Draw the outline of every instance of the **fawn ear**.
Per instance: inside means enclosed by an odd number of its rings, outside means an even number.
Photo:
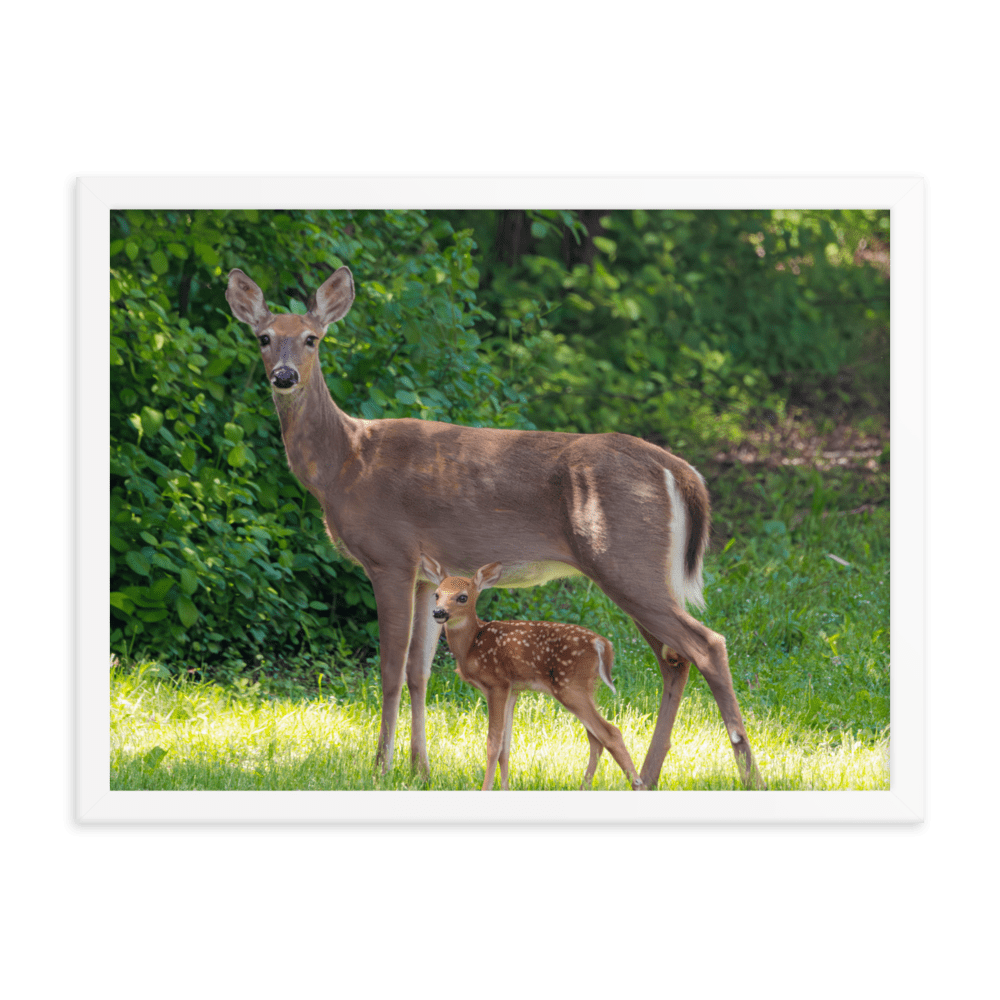
[[[321,285],[310,299],[308,305],[309,313],[324,330],[330,323],[340,320],[350,309],[355,297],[353,278],[350,270],[346,265],[339,268]]]
[[[439,563],[431,557],[422,553],[421,562],[423,571],[430,581],[436,585],[440,584],[447,576]]]
[[[229,274],[225,296],[235,317],[251,326],[256,332],[272,317],[266,304],[263,294],[257,284],[240,269],[232,269]]]
[[[477,571],[473,580],[473,585],[478,592],[492,587],[496,585],[500,578],[503,570],[502,564],[495,562],[482,567]]]

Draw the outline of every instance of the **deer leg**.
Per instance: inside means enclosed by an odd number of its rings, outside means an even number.
[[[507,700],[509,695],[509,688],[491,688],[486,691],[488,716],[487,757],[486,769],[482,791],[492,790],[503,741]]]
[[[391,770],[394,752],[394,740],[404,672],[412,629],[415,579],[413,574],[404,575],[399,573],[375,572],[365,567],[373,586],[377,607],[380,642],[380,667],[382,690],[382,708],[379,739],[375,762],[384,775]]]
[[[744,786],[762,789],[766,788],[755,763],[735,693],[728,661],[725,639],[705,626],[675,604],[668,613],[652,614],[645,608],[640,615],[627,608],[652,646],[658,640],[663,644],[657,656],[662,671],[673,660],[678,663],[677,679],[671,689],[671,693],[679,687],[679,672],[684,661],[693,662],[709,685],[723,719]],[[644,767],[644,776],[658,777],[679,697],[668,696],[667,688],[669,673],[664,672],[664,699],[661,703],[661,711]]]
[[[626,775],[634,789],[640,789],[643,784],[624,743],[620,730],[608,721],[599,713],[592,697],[583,692],[575,691],[565,691],[560,694],[558,700],[581,721],[587,730],[589,735],[596,739],[611,755]],[[592,759],[596,765],[592,749]]]
[[[710,687],[724,721],[744,786],[766,791],[766,786],[760,774],[753,756],[735,693],[728,658],[725,640],[722,636],[708,629],[700,623],[696,623],[706,634],[704,645],[694,657],[694,662]]]
[[[637,628],[650,646],[657,660],[663,681],[661,701],[653,736],[640,773],[646,789],[655,789],[658,783],[663,762],[670,747],[670,738],[672,729],[689,674],[690,662],[680,657],[658,640],[637,621]]]
[[[512,734],[512,723],[514,706],[518,696],[518,692],[511,689],[508,695],[504,710],[504,727],[499,759],[499,763],[501,779],[501,790],[509,790],[508,777],[508,765]]]
[[[426,717],[425,713],[426,691],[433,658],[440,637],[442,626],[434,622],[431,614],[434,604],[434,584],[422,581],[417,584],[414,604],[413,625],[406,663],[406,680],[410,696],[412,717],[411,732],[411,769],[427,779],[430,773],[426,741]]]
[[[579,790],[586,790],[592,786],[592,782],[599,760],[604,748],[600,741],[596,739],[589,729],[584,726],[588,740],[590,749],[590,754],[587,767]]]

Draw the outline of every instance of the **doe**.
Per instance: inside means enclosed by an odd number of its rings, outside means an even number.
[[[706,680],[718,706],[744,785],[764,789],[734,690],[725,639],[692,616],[686,606],[703,607],[702,572],[710,525],[710,501],[704,478],[683,459],[647,441],[617,433],[583,434],[463,426],[415,418],[357,419],[343,412],[332,398],[321,367],[320,347],[329,325],[345,318],[356,296],[352,273],[343,265],[314,291],[305,314],[272,314],[259,287],[238,268],[229,273],[226,297],[236,317],[249,325],[258,341],[290,468],[321,505],[329,536],[341,554],[359,563],[371,581],[378,611],[382,710],[376,762],[386,774],[391,770],[402,685],[409,687],[412,718],[410,745],[412,767],[429,775],[425,728],[426,687],[441,628],[432,618],[434,586],[421,569],[420,553],[428,553],[456,573],[471,577],[476,568],[494,560],[504,564],[503,587],[533,586],[560,576],[586,575],[633,620],[656,658],[664,682],[656,724],[641,770],[644,789],[656,787],[692,662]]]
[[[471,579],[447,575],[433,557],[422,555],[422,570],[437,587],[433,620],[445,626],[446,641],[455,659],[459,677],[478,688],[486,696],[488,713],[487,760],[483,791],[492,789],[498,762],[503,791],[508,789],[508,765],[514,705],[521,689],[536,689],[551,695],[581,721],[587,734],[591,752],[581,788],[590,787],[602,750],[606,747],[637,791],[643,787],[619,730],[600,715],[593,696],[599,678],[614,692],[612,681],[613,647],[609,640],[577,625],[551,622],[507,621],[484,622],[477,617],[476,600],[481,592],[499,582],[504,568],[497,562],[481,567]]]

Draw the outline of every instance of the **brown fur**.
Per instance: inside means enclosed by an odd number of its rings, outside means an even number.
[[[503,567],[496,562],[480,568],[472,579],[446,575],[438,562],[425,555],[421,561],[425,573],[436,585],[434,614],[446,620],[445,633],[460,678],[478,688],[486,697],[488,712],[487,762],[483,790],[491,789],[499,763],[502,790],[508,789],[508,759],[511,742],[513,711],[519,692],[525,689],[541,690],[556,699],[582,722],[588,737],[590,756],[581,789],[591,785],[601,752],[606,747],[624,771],[634,790],[643,787],[619,730],[598,712],[593,694],[600,679],[610,686],[614,649],[609,640],[578,625],[548,622],[506,621],[484,622],[476,615],[476,601],[481,591],[499,581]]]
[[[385,769],[391,766],[401,687],[405,676],[412,704],[411,761],[424,772],[429,770],[424,731],[426,683],[440,630],[430,620],[433,587],[420,569],[421,554],[428,554],[457,575],[469,576],[492,560],[505,564],[504,586],[529,585],[552,576],[585,573],[634,620],[655,653],[664,681],[664,694],[655,732],[640,773],[646,787],[656,786],[689,661],[696,663],[716,698],[745,783],[761,785],[732,685],[724,639],[690,616],[668,586],[669,566],[681,557],[687,577],[697,576],[708,533],[709,499],[700,476],[680,458],[648,442],[621,434],[588,435],[468,427],[415,419],[358,420],[343,413],[331,398],[319,364],[319,345],[328,325],[346,315],[355,294],[350,270],[342,266],[316,292],[307,315],[271,315],[259,289],[241,270],[231,272],[226,295],[235,315],[251,326],[260,344],[291,470],[321,503],[331,537],[362,566],[372,583],[378,608],[383,704],[377,759]],[[686,538],[671,538],[671,501],[663,471],[671,471],[687,516]],[[682,680],[668,655],[684,663]]]

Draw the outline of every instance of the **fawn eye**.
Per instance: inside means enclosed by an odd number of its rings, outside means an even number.
[[[317,338],[311,335],[306,338],[305,343],[307,347],[312,347],[315,345]]]
[[[466,603],[468,599],[467,595],[463,594],[458,596],[457,601],[459,603]]]
[[[258,338],[261,347],[267,347],[270,343],[270,337],[267,335],[263,335]]]

